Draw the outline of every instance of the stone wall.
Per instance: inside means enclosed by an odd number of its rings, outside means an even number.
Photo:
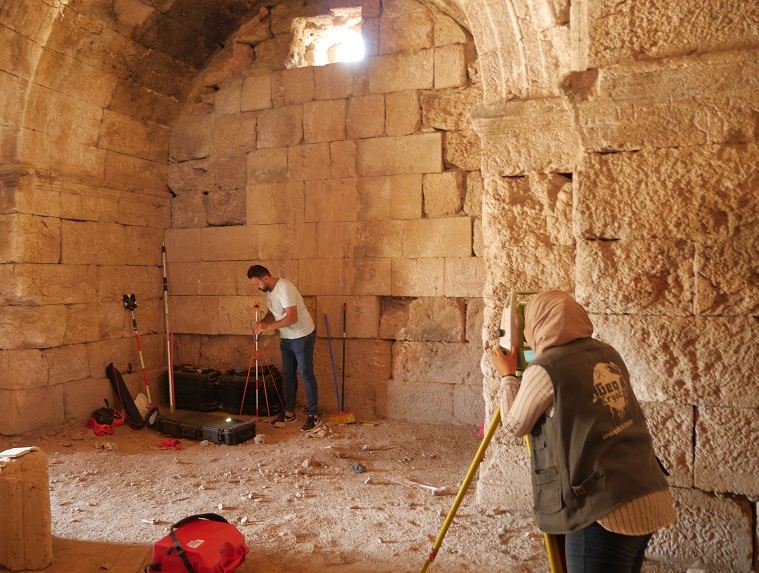
[[[571,57],[574,71],[562,77],[558,96],[484,105],[473,110],[473,121],[483,140],[483,231],[487,273],[483,340],[493,341],[507,291],[567,289],[590,311],[598,337],[616,346],[630,367],[633,387],[644,408],[658,452],[669,472],[679,516],[677,524],[655,535],[648,555],[714,571],[753,571],[756,563],[756,497],[759,490],[759,431],[754,370],[759,358],[759,269],[756,256],[759,243],[759,188],[756,176],[758,88],[757,51],[742,48],[759,44],[756,34],[731,16],[727,28],[716,27],[718,18],[757,10],[743,3],[725,2],[692,9],[701,16],[687,22],[692,35],[680,33],[687,9],[671,11],[672,5],[628,3],[609,13],[601,2],[573,2]],[[531,504],[525,445],[497,433],[478,482],[478,500],[486,504]],[[487,355],[484,364],[487,411],[493,415],[499,384]]]
[[[364,417],[385,416],[433,422],[480,424],[483,409],[480,323],[481,296],[484,279],[480,233],[481,178],[479,144],[468,118],[468,109],[481,100],[473,41],[465,29],[445,14],[414,1],[364,2],[362,27],[368,56],[361,62],[287,68],[292,18],[327,13],[328,5],[281,4],[244,24],[236,38],[253,44],[255,55],[251,64],[230,48],[217,56],[198,85],[192,105],[188,106],[172,133],[168,184],[173,192],[171,228],[166,233],[172,310],[179,360],[210,366],[249,365],[254,301],[265,311],[265,299],[253,289],[245,274],[250,264],[262,262],[276,275],[291,279],[303,294],[317,326],[316,372],[320,387],[320,405],[326,412],[337,408],[324,317],[327,310],[337,369],[342,369],[342,302],[346,302],[346,406]],[[264,341],[268,361],[279,364],[279,352],[274,339]]]

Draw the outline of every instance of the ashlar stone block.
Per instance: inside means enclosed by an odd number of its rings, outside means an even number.
[[[324,66],[314,67],[315,99],[323,101],[343,99],[368,94],[368,78],[367,61],[362,62],[329,64]]]
[[[450,297],[482,297],[486,278],[486,270],[485,261],[481,258],[472,256],[463,258],[445,258],[445,296]]]
[[[450,131],[459,131],[471,128],[472,121],[470,115],[470,110],[475,106],[482,103],[482,89],[478,86],[471,86],[464,89],[445,91],[434,91],[426,92],[421,95],[420,102],[422,110],[423,126]]]
[[[464,184],[464,174],[456,171],[442,173],[426,174],[423,181],[424,205],[424,212],[429,217],[443,217],[456,215],[460,213],[463,206]]]
[[[682,241],[666,241],[651,239],[644,241],[627,240],[617,241],[578,241],[577,246],[576,275],[576,295],[590,313],[638,314],[643,313],[673,316],[687,316],[693,313],[693,265],[695,249],[693,244]]]
[[[701,490],[724,492],[755,497],[759,494],[759,418],[756,408],[737,408],[699,407],[695,429],[695,461],[694,476],[695,486]],[[735,455],[723,455],[729,451]]]
[[[445,164],[467,171],[475,171],[481,169],[482,161],[481,150],[483,145],[479,136],[474,130],[466,130],[450,132],[446,134],[445,158]]]
[[[752,181],[753,167],[759,160],[759,144],[735,144],[682,147],[675,149],[644,149],[634,153],[628,152],[604,154],[591,153],[584,156],[577,189],[576,235],[603,239],[626,238],[656,238],[689,239],[695,235],[732,236],[739,226],[755,222],[759,203],[759,196]],[[677,210],[671,208],[673,198],[677,198]]]
[[[417,90],[432,89],[434,85],[434,50],[429,49],[416,52],[380,56],[373,58],[370,65],[369,86],[371,93],[388,93],[409,90]]]
[[[307,102],[303,107],[303,124],[304,140],[308,143],[328,142],[345,139],[346,127],[346,100],[330,100],[326,101]]]
[[[59,263],[61,255],[61,219],[49,217],[41,217],[25,214],[0,215],[0,263]]]
[[[393,346],[393,378],[396,382],[413,383],[434,383],[447,384],[452,386],[463,384],[481,386],[482,380],[482,373],[480,369],[481,346],[466,343],[404,341],[397,341]]]
[[[273,107],[272,96],[272,77],[270,73],[264,73],[251,76],[245,78],[243,82],[241,94],[241,112],[253,111],[269,109]]]
[[[263,260],[271,260],[288,259],[293,257],[293,251],[295,240],[295,235],[292,224],[284,223],[286,224],[275,224],[261,225],[258,230],[259,242],[259,257]]]
[[[309,181],[305,185],[305,222],[332,221],[357,221],[360,205],[356,178],[345,178],[337,180]]]
[[[0,434],[7,435],[20,435],[33,432],[42,427],[53,427],[61,425],[64,421],[64,408],[50,407],[51,404],[63,404],[63,386],[57,386],[45,386],[32,389],[16,390],[6,390],[0,389],[0,400],[4,405],[4,413],[0,420]],[[28,412],[36,412],[36,416],[30,416]]]
[[[392,289],[391,277],[392,273],[392,258],[364,258],[362,259],[352,259],[350,263],[345,270],[345,290],[356,295],[390,296]]]
[[[347,104],[346,123],[347,135],[348,139],[355,139],[375,137],[380,137],[384,135],[385,121],[385,102],[383,94],[373,94],[349,99]]]
[[[463,87],[468,84],[468,73],[467,73],[469,61],[473,59],[471,55],[472,49],[466,44],[455,44],[435,48],[434,53],[434,59],[435,71],[434,80],[435,90]]]
[[[450,217],[448,218],[409,220],[404,222],[404,233],[403,237],[404,249],[404,256],[411,258],[428,257],[468,257],[472,255],[472,220],[467,217]]]
[[[411,296],[416,297],[433,296],[444,296],[444,258],[419,258],[415,259],[407,258],[393,258],[391,270],[392,274],[391,295],[396,296]]]
[[[380,415],[389,415],[396,419],[411,420],[421,423],[450,423],[454,415],[453,397],[455,386],[443,383],[400,383],[394,380],[388,383],[386,394],[386,408],[380,409],[378,406],[378,414],[384,411],[388,413]],[[424,408],[418,407],[421,403],[425,404]]]
[[[288,179],[298,181],[319,180],[330,179],[331,157],[330,152],[331,144],[326,142],[314,144],[302,144],[287,149]]]
[[[403,13],[396,16],[389,16],[385,14],[380,20],[379,50],[380,55],[408,52],[417,52],[421,50],[432,48],[434,44],[434,28],[432,14],[427,11],[417,11],[408,13]]]
[[[255,310],[254,303],[258,301],[259,307],[259,319],[263,317],[266,312],[265,299],[263,296],[254,297],[240,296],[228,297],[219,297],[218,309],[219,315],[218,321],[220,334],[225,335],[251,335],[253,331],[253,327],[255,323]]]
[[[209,157],[211,153],[211,132],[213,128],[212,116],[190,116],[180,118],[171,132],[169,144],[169,158],[176,162],[181,162]]]
[[[89,376],[89,367],[87,361],[86,344],[73,344],[49,349],[44,352],[45,358],[47,362],[49,370],[49,384],[54,385],[83,380]],[[92,402],[85,405],[89,408]]]
[[[219,296],[192,296],[172,295],[172,326],[177,334],[186,333],[216,335],[220,334],[219,319]]]
[[[0,367],[4,373],[0,381],[0,390],[9,390],[13,391],[45,386],[48,382],[48,363],[42,350],[35,349],[17,349],[13,350],[0,350]]]
[[[248,225],[294,223],[301,215],[298,207],[304,204],[304,184],[298,180],[285,183],[257,184],[250,184],[247,188],[247,200],[246,204],[247,212],[246,221]]]
[[[349,226],[346,241],[346,256],[356,259],[361,258],[386,258],[401,257],[403,250],[403,223],[399,221],[360,221]]]
[[[66,326],[66,305],[45,305],[43,306],[5,306],[0,309],[0,348],[9,350],[27,348],[48,348],[63,345]]]
[[[323,221],[318,223],[303,223],[296,226],[295,231],[295,249],[300,258],[326,259],[333,258],[344,258],[347,252],[348,230],[349,223],[329,221]]]
[[[653,442],[654,450],[669,474],[668,479],[669,486],[680,487],[693,487],[694,465],[694,457],[693,438],[695,423],[696,409],[690,405],[674,403],[640,402]]]
[[[68,304],[89,302],[97,296],[97,269],[93,266],[77,265],[21,264],[8,266],[9,273],[3,272],[5,281],[0,286],[0,299],[7,304],[43,305],[52,304]]]
[[[336,342],[342,336],[343,320],[343,302],[346,306],[345,335],[351,339],[370,339],[364,346],[368,347],[377,346],[387,352],[387,357],[383,356],[383,365],[387,365],[390,360],[389,344],[382,342],[375,344],[373,340],[377,338],[378,328],[380,317],[380,302],[379,297],[371,296],[317,296],[318,315],[316,318],[317,336],[326,338],[326,327],[323,314],[326,311],[330,327],[330,334],[333,344],[333,352],[337,353]],[[378,373],[371,370],[365,373],[372,377],[380,377]],[[354,366],[353,375],[360,373]],[[354,359],[358,360],[359,356],[353,355]]]
[[[458,385],[454,387],[453,408],[453,417],[450,423],[478,427],[483,421],[483,413],[485,410],[485,404],[481,388],[475,385]]]
[[[257,147],[260,149],[265,148],[274,148],[291,146],[299,144],[303,139],[303,110],[301,105],[294,105],[281,108],[262,111],[257,117],[258,133]]]
[[[351,140],[330,142],[329,146],[330,154],[330,177],[333,179],[346,178],[353,178],[357,176],[357,147],[355,142]]]
[[[385,131],[388,136],[400,136],[407,135],[418,132],[421,127],[422,111],[417,90],[398,91],[397,92],[389,93],[385,95],[385,116],[386,120]]]
[[[451,44],[461,44],[469,41],[469,36],[463,27],[457,21],[450,17],[441,13],[434,14],[434,34],[435,46],[443,46]]]
[[[165,243],[167,265],[176,262],[200,261],[201,248],[201,228],[168,228],[165,232]]]
[[[271,148],[252,151],[247,154],[247,184],[262,184],[281,183],[287,180],[288,174],[288,150],[293,148]]]
[[[358,173],[363,176],[373,176],[424,173],[438,173],[443,171],[443,145],[441,133],[427,133],[400,137],[392,137],[358,140]]]
[[[121,186],[141,188],[142,191],[158,197],[165,192],[165,184],[167,179],[168,167],[165,161],[156,162],[127,154],[108,150],[105,154],[104,179],[108,182]]]
[[[450,298],[435,298],[425,297],[416,299],[398,298],[391,298],[383,300],[379,327],[379,337],[384,339],[418,341],[463,342],[465,330],[465,306],[463,300]]]
[[[246,153],[256,149],[256,114],[251,112],[245,113],[232,113],[215,117],[210,134],[213,152],[216,157],[222,157],[226,155],[239,157],[239,153]]]
[[[410,174],[380,177],[366,177],[358,179],[358,187],[361,207],[358,217],[363,220],[397,220],[422,218],[422,174]]]
[[[240,272],[240,263],[230,262],[175,262],[168,269],[168,280],[173,286],[172,296],[214,296],[233,295],[237,294],[235,275]]]
[[[275,106],[286,105],[311,101],[314,99],[315,88],[314,81],[314,67],[308,65],[307,67],[286,69],[273,74],[273,102]]]
[[[257,230],[255,226],[248,225],[242,226],[208,227],[200,229],[201,241],[201,261],[249,261],[257,258],[258,251],[257,246]]]
[[[344,291],[343,286],[346,262],[342,259],[308,259],[299,261],[298,272],[299,281],[298,286],[301,294],[322,296],[327,295],[341,295]]]
[[[128,261],[124,247],[127,241],[126,227],[111,223],[86,222],[63,220],[61,231],[61,261],[65,264],[124,264]],[[92,237],[98,237],[99,241],[93,241]]]

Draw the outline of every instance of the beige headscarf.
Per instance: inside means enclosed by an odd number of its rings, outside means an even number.
[[[525,339],[538,356],[551,347],[563,345],[578,339],[590,337],[593,332],[593,326],[585,309],[566,292],[555,290],[550,290],[535,295],[528,302],[525,308]]]

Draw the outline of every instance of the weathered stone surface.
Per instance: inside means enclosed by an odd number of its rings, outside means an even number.
[[[645,241],[628,240],[614,241],[581,241],[577,242],[576,279],[576,297],[583,302],[588,311],[596,313],[633,314],[641,313],[674,316],[688,316],[692,314],[694,301],[693,274],[694,246],[684,241],[668,242],[654,239]]]
[[[440,133],[428,133],[401,137],[376,138],[358,141],[358,148],[359,174],[365,176],[393,175],[400,174],[427,173],[437,173],[442,171],[442,137]]]
[[[386,12],[380,23],[379,48],[379,54],[384,55],[405,52],[415,52],[433,47],[434,43],[434,29],[432,15],[426,11],[418,11],[389,17]]]
[[[0,420],[0,434],[7,435],[19,435],[35,431],[41,427],[54,427],[64,422],[64,415],[63,408],[51,408],[49,404],[62,404],[63,396],[62,385],[52,387],[46,386],[32,389],[16,390],[8,390],[0,389],[0,400],[5,406],[4,413]],[[28,412],[37,412],[36,416],[30,416]]]
[[[213,226],[240,225],[246,223],[245,207],[246,191],[244,186],[231,188],[210,190],[204,197],[204,202],[206,210],[206,220],[209,225]]]
[[[592,5],[588,14],[585,40],[588,51],[588,68],[600,68],[626,61],[672,58],[698,52],[719,52],[756,44],[757,30],[749,24],[757,18],[757,7],[753,4],[733,0],[726,3],[718,2],[699,3],[694,0],[689,0],[675,6],[655,3],[645,7],[626,5],[617,9],[602,3]],[[724,14],[730,14],[730,18],[724,18]]]
[[[751,569],[752,540],[750,507],[746,501],[714,496],[696,489],[672,489],[678,516],[677,523],[657,533],[651,541],[647,553],[654,559],[663,559],[678,563],[699,563],[711,569],[748,573]]]
[[[445,259],[445,296],[450,297],[480,297],[483,295],[485,280],[486,269],[484,260],[478,257],[454,258],[453,257]]]
[[[471,129],[451,132],[446,133],[445,162],[446,166],[453,167],[469,171],[475,171],[481,169],[481,143],[479,135]]]
[[[330,179],[331,175],[331,143],[324,142],[313,144],[305,144],[288,148],[287,151],[287,176],[290,181],[319,180]]]
[[[127,225],[144,226],[154,228],[165,229],[170,223],[170,209],[168,197],[163,198],[140,196],[133,199],[127,196],[122,196],[118,202],[118,211],[117,222]],[[63,193],[61,197],[66,197]]]
[[[0,300],[3,304],[34,305],[80,303],[87,302],[95,298],[97,291],[96,268],[92,266],[74,265],[56,265],[42,264],[24,265],[8,265],[0,270],[4,279],[0,285]]]
[[[396,296],[411,296],[415,297],[434,296],[442,296],[444,292],[444,259],[439,258],[407,259],[392,259],[392,284],[391,295]]]
[[[269,109],[273,107],[272,92],[272,76],[268,73],[250,76],[245,78],[242,86],[241,97],[241,111],[254,111],[258,110]]]
[[[759,312],[759,268],[757,264],[757,253],[759,253],[759,225],[755,224],[739,231],[736,235],[729,238],[706,240],[703,245],[696,245],[694,300],[694,313],[701,315],[737,315],[756,316]]]
[[[316,100],[330,100],[354,97],[368,93],[368,78],[367,61],[346,64],[342,63],[325,65],[314,68],[315,96]]]
[[[469,217],[449,217],[448,218],[409,220],[405,221],[403,233],[404,256],[409,258],[428,257],[469,257],[472,253],[472,223]]]
[[[315,86],[314,83],[314,67],[309,66],[307,67],[286,69],[272,74],[272,101],[275,107],[286,105],[311,101],[314,99]]]
[[[652,437],[655,453],[669,473],[668,481],[671,486],[678,487],[693,487],[694,464],[693,438],[696,410],[692,406],[685,404],[646,402],[640,402]]]
[[[330,142],[329,146],[330,154],[330,175],[332,179],[347,178],[352,178],[357,176],[357,148],[355,142],[351,140]]]
[[[163,229],[149,227],[124,225],[125,234],[124,232],[125,241],[122,247],[125,257],[125,262],[131,265],[159,265],[161,262],[161,253],[159,245],[162,243],[164,233]]]
[[[422,187],[422,175],[417,174],[380,177],[364,177],[359,179],[357,183],[361,205],[358,217],[362,220],[383,220],[416,219],[421,217],[423,196]]]
[[[387,93],[420,89],[432,89],[434,82],[434,50],[424,50],[419,52],[381,56],[371,59],[369,75],[369,85],[371,93]]]
[[[268,260],[289,259],[293,257],[293,251],[295,240],[295,234],[290,224],[275,224],[261,225],[258,227],[259,253],[259,258],[263,260]]]
[[[349,223],[341,222],[326,221],[318,223],[303,223],[296,226],[294,248],[301,258],[342,258],[346,256],[347,251],[348,231]]]
[[[385,99],[385,131],[388,136],[398,136],[407,135],[418,132],[421,127],[422,110],[420,105],[418,92],[415,90],[410,90],[386,94]]]
[[[48,362],[43,351],[35,349],[20,349],[16,350],[0,350],[0,367],[4,373],[0,381],[0,390],[7,390],[14,391],[45,386],[48,382]]]
[[[345,290],[356,295],[365,295],[388,296],[392,291],[392,258],[367,258],[365,259],[353,259],[350,265],[345,270]]]
[[[208,157],[211,152],[211,132],[213,128],[213,116],[191,116],[180,119],[171,131],[170,142],[170,159],[176,162],[182,162],[195,159],[202,159]]]
[[[298,272],[299,284],[297,285],[302,295],[320,295],[318,296],[330,295],[339,296],[343,293],[342,285],[344,280],[345,268],[345,261],[341,259],[307,259],[299,261]]]
[[[252,151],[247,154],[247,185],[254,184],[279,183],[286,181],[288,174],[288,154],[289,150],[300,150],[301,146],[292,148],[275,148]]]
[[[421,423],[450,423],[454,416],[454,396],[455,386],[443,383],[400,383],[395,380],[388,383],[387,389],[386,414],[396,419],[411,420]],[[420,404],[425,404],[424,408],[420,408]],[[378,407],[378,413],[382,411]]]
[[[103,116],[98,139],[98,144],[100,148],[128,155],[134,155],[143,159],[164,164],[167,160],[167,152],[168,144],[171,133],[168,128],[140,121],[118,113],[106,111]]]
[[[464,338],[465,326],[465,308],[463,300],[448,298],[422,298],[416,299],[390,298],[383,300],[379,324],[379,337],[385,339],[416,341],[462,342]]]
[[[172,295],[183,296],[210,296],[215,295],[220,296],[237,294],[235,274],[240,272],[240,263],[230,262],[175,262],[168,269],[168,278],[173,286]]]
[[[403,223],[399,221],[368,221],[352,224],[347,227],[348,235],[346,239],[346,255],[354,259],[367,257],[372,258],[393,258],[402,256],[403,250]]]
[[[412,382],[446,384],[453,386],[460,384],[471,384],[479,386],[482,380],[482,374],[480,370],[480,346],[467,343],[427,342],[398,341],[393,346],[393,379],[397,382],[407,383]]]
[[[109,223],[83,222],[63,220],[61,230],[61,262],[65,264],[124,264],[128,261],[124,247],[127,240],[127,234],[125,226]],[[99,241],[93,241],[91,237],[99,237]]]
[[[345,127],[346,117],[346,102],[342,100],[330,100],[326,101],[308,102],[303,105],[303,128],[304,142],[309,143],[327,142],[345,139],[346,133]]]
[[[434,32],[435,46],[440,46],[452,44],[459,44],[468,41],[469,36],[464,28],[454,19],[447,15],[441,14],[434,14]]]
[[[756,408],[758,400],[754,393],[745,393],[745,387],[753,377],[750,365],[757,363],[759,351],[756,320],[748,318],[694,318],[630,316],[604,316],[592,315],[596,336],[612,345],[620,352],[630,371],[631,382],[639,399],[659,402],[668,401],[702,405]],[[715,369],[714,356],[720,356],[720,367]]]
[[[0,263],[58,263],[61,255],[61,219],[21,214],[0,215]]]
[[[257,229],[252,226],[227,226],[225,227],[207,227],[200,230],[201,260],[206,261],[248,261],[256,259],[258,251],[257,246]]]
[[[213,152],[219,157],[230,155],[238,156],[239,153],[247,153],[256,149],[256,113],[231,113],[215,117],[211,130],[210,136]]]
[[[107,320],[107,316],[112,315],[123,319],[123,304],[120,309],[114,305],[107,305],[95,303],[88,304],[75,304],[66,306],[65,318],[66,322],[63,343],[67,345],[77,345],[126,335],[123,326],[123,320],[119,321],[115,328],[110,328],[116,322]],[[111,312],[107,313],[106,308]],[[117,310],[121,311],[116,314]]]
[[[423,184],[424,202],[424,212],[429,217],[442,217],[460,214],[463,205],[464,178],[462,173],[457,171],[425,175]]]
[[[219,307],[220,301],[217,296],[189,296],[173,295],[172,300],[172,327],[176,333],[186,333],[215,335],[220,333],[219,322]]]
[[[697,488],[706,491],[727,492],[755,497],[759,494],[759,421],[754,410],[742,408],[699,407],[695,430],[695,458],[694,481]],[[726,451],[734,451],[735,455],[723,456]]]
[[[167,265],[176,262],[199,261],[201,250],[200,234],[201,228],[184,229],[180,228],[168,228],[165,233],[165,244]]]
[[[273,148],[290,146],[299,144],[303,138],[303,110],[301,105],[294,105],[281,108],[262,111],[257,117],[258,133],[257,148]]]
[[[379,94],[374,94],[349,99],[347,104],[346,117],[346,131],[348,139],[354,139],[374,137],[380,137],[384,135],[385,127],[385,99],[383,95]]]
[[[66,321],[66,310],[64,305],[47,305],[43,306],[4,306],[0,308],[0,348],[7,349],[36,348],[48,348],[62,345],[64,336]]]
[[[105,156],[104,178],[107,182],[121,186],[138,187],[141,191],[155,195],[159,195],[165,191],[165,183],[168,170],[165,161],[155,162],[117,152],[106,151]]]
[[[577,190],[576,231],[582,237],[605,239],[661,238],[683,239],[706,235],[731,236],[739,227],[756,223],[759,210],[759,197],[751,166],[759,161],[759,145],[730,145],[696,146],[681,149],[663,149],[643,150],[635,153],[585,154],[582,171],[590,176],[581,177]],[[672,197],[678,198],[677,209],[672,209]]]
[[[353,296],[336,297],[332,296],[317,296],[318,315],[314,318],[317,326],[317,335],[326,338],[326,327],[323,314],[327,312],[333,344],[342,335],[343,319],[343,303],[346,303],[346,329],[345,334],[347,338],[356,339],[376,339],[378,335],[378,328],[380,313],[380,302],[378,297],[372,296],[361,297]],[[385,347],[384,343],[379,346]]]
[[[434,85],[436,89],[445,89],[462,87],[467,85],[468,81],[468,76],[467,71],[470,60],[474,59],[474,51],[473,46],[465,44],[455,44],[436,48],[434,51],[434,62],[435,68]]]
[[[477,171],[466,174],[464,209],[464,213],[471,217],[482,218],[482,199],[484,191],[484,181],[481,173]]]
[[[49,349],[44,351],[44,357],[46,361],[46,368],[42,371],[48,373],[48,382],[51,386],[66,383],[72,381],[80,381],[88,377],[89,371],[86,348],[85,344],[73,344]],[[89,402],[86,406],[91,409],[87,414],[89,415],[94,408],[90,408],[93,402]],[[28,370],[25,374],[29,374]]]
[[[443,91],[434,91],[424,92],[421,99],[423,126],[450,131],[458,131],[471,128],[472,122],[470,112],[474,106],[482,102],[482,91],[477,87],[470,87],[466,89]],[[396,97],[400,94],[391,94]]]
[[[484,402],[481,388],[477,386],[463,385],[458,385],[454,387],[453,405],[453,416],[451,420],[445,423],[473,426],[478,426],[483,422]]]
[[[326,221],[354,221],[358,219],[359,205],[359,198],[356,178],[346,178],[337,180],[306,181],[304,194],[305,204],[305,221],[309,222]]]
[[[465,341],[481,345],[483,341],[484,306],[483,298],[471,298],[467,300],[466,313],[466,328]]]
[[[254,297],[246,297],[242,296],[226,297],[227,296],[218,298],[218,314],[219,334],[224,335],[236,334],[239,335],[251,335],[255,321],[255,311],[254,302],[258,302],[259,306],[259,318],[262,318],[266,312],[265,300],[262,296]],[[241,264],[240,271],[245,272],[245,270]]]

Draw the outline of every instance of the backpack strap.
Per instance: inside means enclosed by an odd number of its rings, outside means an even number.
[[[228,523],[228,521],[223,517],[217,514],[211,513],[207,513],[203,514],[198,514],[189,516],[172,525],[170,531],[170,536],[174,543],[175,544],[166,551],[169,553],[173,550],[175,550],[183,562],[186,568],[189,573],[197,573],[190,562],[178,538],[175,533],[175,529],[177,529],[189,522],[200,519],[204,519],[217,522]]]

